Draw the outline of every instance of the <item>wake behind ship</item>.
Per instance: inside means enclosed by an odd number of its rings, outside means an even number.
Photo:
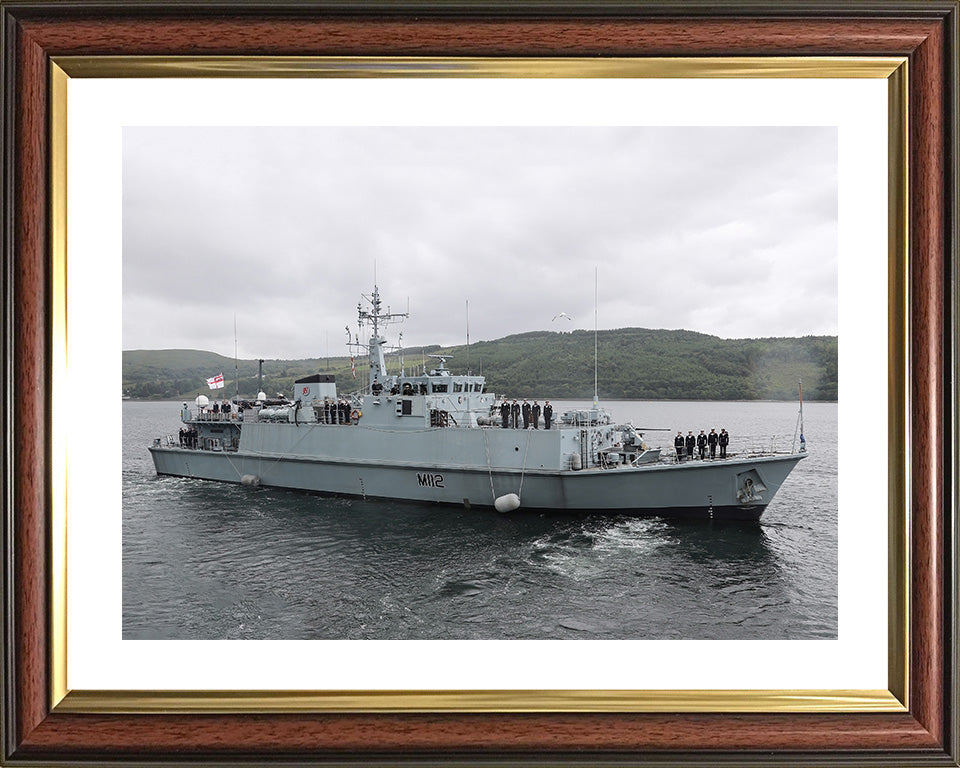
[[[567,411],[551,424],[538,416],[535,429],[503,428],[503,398],[487,391],[483,375],[452,374],[441,355],[436,368],[411,375],[386,373],[382,327],[406,315],[384,311],[376,285],[366,308],[358,304],[358,325],[369,328],[369,376],[365,389],[345,397],[338,393],[334,375],[317,374],[296,381],[289,402],[237,401],[228,412],[216,412],[198,402],[196,408],[182,407],[180,437],[156,438],[150,450],[158,474],[303,490],[321,493],[496,509],[501,512],[521,510],[757,520],[805,452],[732,454],[722,459],[679,461],[647,445],[632,423],[616,423],[606,409],[598,407]],[[507,405],[508,420],[516,418]]]

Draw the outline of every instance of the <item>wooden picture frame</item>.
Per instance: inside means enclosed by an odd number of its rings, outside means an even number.
[[[4,259],[4,580],[3,761],[11,764],[188,762],[407,763],[600,764],[958,764],[957,593],[957,232],[957,2],[681,4],[660,3],[415,3],[107,2],[2,2]],[[52,606],[61,584],[51,546],[58,478],[51,436],[51,372],[63,353],[57,335],[56,269],[51,253],[63,247],[57,188],[49,183],[64,143],[49,119],[57,97],[57,59],[102,56],[559,57],[905,57],[908,63],[908,169],[904,208],[909,268],[902,289],[907,314],[905,420],[913,436],[904,493],[910,527],[903,542],[910,575],[908,593],[891,595],[892,613],[903,613],[908,637],[903,711],[797,712],[671,711],[668,700],[660,711],[521,711],[363,711],[312,713],[292,705],[223,713],[211,707],[190,714],[189,695],[165,708],[61,706],[55,680],[65,661]]]

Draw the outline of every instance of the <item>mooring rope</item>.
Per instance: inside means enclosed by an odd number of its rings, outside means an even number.
[[[486,458],[488,469],[488,473],[490,481],[491,491],[494,502],[496,501],[496,494],[493,481],[487,434],[486,430],[481,428],[483,436],[485,448]]]
[[[517,496],[522,499],[522,488],[525,475],[525,469],[529,447],[532,434],[532,430],[528,430],[527,439],[521,472],[521,477]]]

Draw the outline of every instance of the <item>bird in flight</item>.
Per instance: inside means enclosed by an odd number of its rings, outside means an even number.
[[[572,321],[572,317],[567,314],[568,313],[562,312],[554,316],[552,321],[556,321],[558,318],[563,317],[567,319],[568,321]]]

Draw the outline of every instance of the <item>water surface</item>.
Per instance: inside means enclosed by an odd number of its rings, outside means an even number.
[[[798,465],[758,523],[670,520],[655,518],[513,514],[430,505],[328,498],[294,491],[261,489],[156,475],[147,448],[155,436],[178,433],[180,403],[123,402],[123,635],[125,639],[802,639],[837,637],[837,404],[809,403],[803,408],[810,456]],[[797,407],[795,403],[739,402],[614,402],[606,404],[618,420],[671,431],[646,433],[647,441],[671,450],[675,432],[726,427],[731,434],[731,452],[763,444],[789,448],[795,434]]]

